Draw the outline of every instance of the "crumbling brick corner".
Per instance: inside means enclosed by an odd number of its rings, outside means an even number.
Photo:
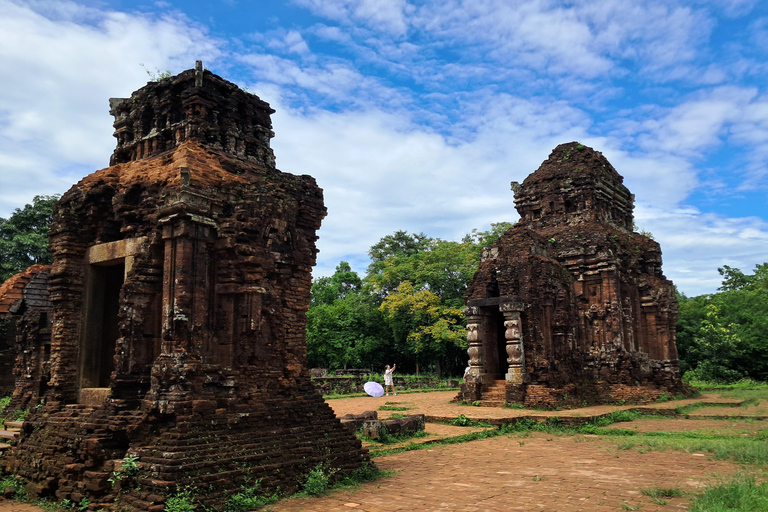
[[[663,392],[682,393],[675,340],[677,305],[673,285],[661,273],[661,252],[658,242],[633,230],[633,197],[618,173],[603,155],[577,142],[559,145],[537,171],[528,176],[522,184],[511,183],[521,220],[481,254],[481,263],[465,295],[470,365],[470,380],[463,385],[457,400],[490,400],[520,403],[528,406],[551,407],[589,403],[653,401]]]

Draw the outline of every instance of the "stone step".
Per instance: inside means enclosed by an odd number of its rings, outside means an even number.
[[[497,408],[504,407],[506,401],[502,400],[492,400],[482,399],[484,400],[480,400],[478,406],[481,407],[493,407]]]
[[[21,428],[23,424],[23,421],[5,421],[4,423],[4,427],[5,429],[12,428]]]
[[[0,443],[0,453],[1,453],[11,448],[11,445],[4,443]]]
[[[0,438],[9,439],[13,439],[19,436],[20,431],[17,429],[13,429],[9,430],[0,430]]]

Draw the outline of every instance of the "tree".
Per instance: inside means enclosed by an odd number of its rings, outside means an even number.
[[[382,357],[391,356],[389,348],[392,338],[386,321],[378,309],[378,303],[347,262],[343,261],[337,267],[333,276],[317,278],[312,287],[310,308],[307,313],[307,337],[308,363],[313,366],[335,369],[361,366],[371,368],[379,365],[379,361]]]
[[[463,360],[463,352],[466,348],[466,329],[463,324],[464,320],[461,307],[444,305],[439,296],[429,290],[416,288],[408,281],[403,281],[394,292],[388,295],[379,308],[394,324],[393,329],[396,341],[405,346],[416,356],[418,370],[418,360],[434,362],[439,377],[443,363],[448,357],[460,355]]]
[[[474,230],[459,242],[446,241],[429,237],[422,233],[412,234],[401,230],[384,237],[369,249],[371,263],[363,280],[342,260],[333,276],[319,278],[313,283],[311,304],[308,313],[308,359],[311,365],[335,368],[358,366],[376,368],[396,361],[400,371],[411,371],[426,367],[456,373],[461,372],[466,361],[466,334],[462,312],[464,293],[478,266],[480,252],[512,226],[508,223],[491,224],[491,230],[480,232]]]
[[[741,369],[739,363],[743,356],[744,348],[742,341],[734,331],[734,324],[724,325],[718,315],[718,308],[710,303],[707,307],[707,317],[701,324],[698,334],[694,339],[689,349],[692,359],[697,361],[696,366],[686,374],[689,379],[722,383],[733,382],[745,376],[745,372]]]
[[[351,268],[348,262],[342,260],[337,266],[334,274],[330,277],[319,277],[313,284],[311,290],[311,304],[331,304],[339,299],[343,299],[350,294],[359,292],[362,286],[362,279]]]
[[[719,293],[690,298],[678,296],[680,307],[677,328],[677,339],[681,370],[685,372],[712,364],[725,365],[735,372],[756,380],[768,381],[768,304],[768,263],[756,265],[754,275],[746,274],[738,269],[727,266],[717,269],[723,277],[723,282]],[[728,333],[739,340],[739,350],[733,353],[727,359],[719,358],[713,363],[705,363],[708,357],[712,356],[713,352],[702,349],[700,342],[712,338],[714,332],[701,332],[711,324],[715,324],[716,319],[717,324],[728,329]],[[710,306],[717,308],[713,318]],[[710,340],[710,344],[723,347]]]
[[[48,233],[53,211],[53,205],[58,201],[59,195],[50,196],[40,195],[34,197],[32,205],[28,204],[22,209],[17,208],[8,219],[0,218],[0,283],[15,274],[34,264],[46,264],[51,263],[51,258],[48,248]]]

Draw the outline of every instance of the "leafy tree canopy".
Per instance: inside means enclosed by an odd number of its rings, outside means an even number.
[[[684,372],[693,371],[692,376],[702,373],[721,380],[734,379],[744,376],[763,381],[768,380],[768,263],[756,265],[754,274],[746,274],[739,269],[727,266],[717,269],[724,278],[719,293],[690,298],[678,296],[680,306],[677,333],[678,348],[681,368]]]
[[[48,196],[40,195],[34,197],[32,204],[28,204],[22,209],[17,208],[8,219],[0,218],[0,283],[15,274],[34,264],[46,264],[51,262],[51,257],[48,251],[48,233],[53,211],[53,205],[58,201],[59,195]]]

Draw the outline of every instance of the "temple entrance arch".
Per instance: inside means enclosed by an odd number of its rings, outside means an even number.
[[[465,310],[467,321],[470,380],[485,384],[498,380],[505,380],[513,384],[522,384],[525,380],[525,362],[523,350],[521,313],[524,308],[519,298],[515,296],[495,297],[470,302]]]
[[[142,237],[95,245],[88,248],[85,258],[86,269],[84,311],[84,327],[81,337],[79,363],[79,402],[89,404],[102,401],[108,396],[112,374],[115,369],[114,361],[116,352],[117,342],[120,336],[119,319],[121,292],[126,276],[133,266],[134,256],[146,238]]]

